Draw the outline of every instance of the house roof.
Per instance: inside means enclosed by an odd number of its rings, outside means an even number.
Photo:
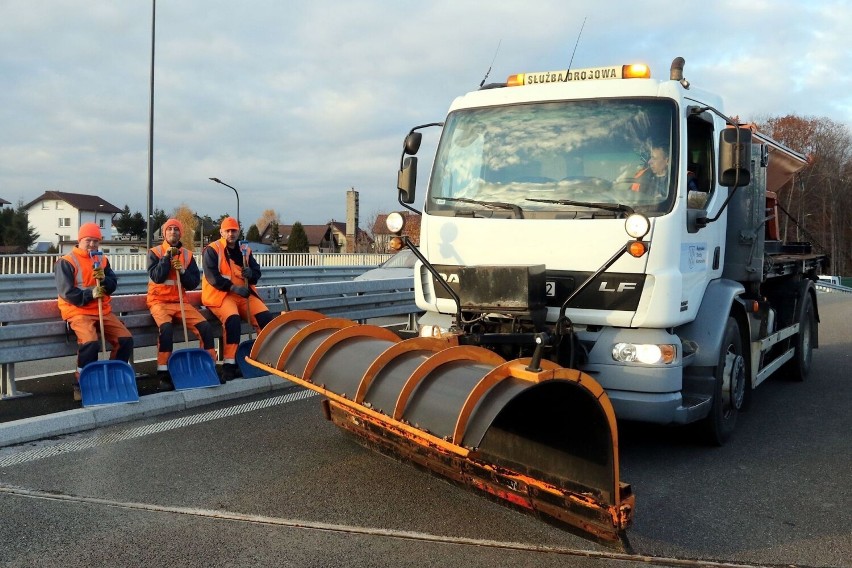
[[[0,198],[0,205],[7,205],[12,203],[2,198]]]
[[[332,227],[345,236],[346,230],[346,225],[342,222],[331,221],[322,225],[302,225],[307,237],[309,246],[320,246],[330,226]],[[283,243],[287,241],[292,230],[293,225],[279,225],[279,235]],[[360,242],[372,242],[372,240],[366,232],[358,227],[356,240]]]
[[[314,246],[318,246],[321,242],[328,228],[327,223],[322,225],[302,225],[308,240],[308,244]],[[283,242],[286,242],[289,238],[293,225],[279,225],[279,234]]]
[[[26,209],[37,203],[48,200],[59,200],[64,201],[78,210],[108,213],[121,213],[123,210],[97,196],[55,191],[46,191],[41,196],[24,205]]]

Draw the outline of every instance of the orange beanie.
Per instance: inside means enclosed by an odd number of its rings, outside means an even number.
[[[91,223],[86,223],[81,226],[78,233],[78,241],[84,238],[94,238],[99,240],[102,239],[102,235],[100,229],[97,224],[90,222]]]
[[[173,218],[169,218],[163,225],[161,231],[163,235],[165,235],[166,229],[170,227],[176,227],[180,232],[183,236],[183,228],[182,223],[178,220]]]

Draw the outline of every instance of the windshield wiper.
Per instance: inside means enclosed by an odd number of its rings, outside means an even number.
[[[558,200],[531,198],[525,198],[529,201],[565,205],[602,209],[603,210],[624,213],[628,215],[635,213],[634,209],[629,206],[622,204],[601,203],[576,201],[570,200]]]
[[[524,218],[523,211],[519,205],[502,202],[493,202],[476,200],[465,198],[441,197],[442,200],[452,202],[458,202],[479,205],[486,207],[491,207],[500,209],[511,210],[516,218]]]

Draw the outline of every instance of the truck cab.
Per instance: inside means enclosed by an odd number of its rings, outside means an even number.
[[[763,275],[766,171],[771,152],[776,155],[773,182],[781,188],[804,163],[804,158],[766,138],[752,140],[751,132],[723,114],[721,97],[692,87],[683,76],[683,59],[677,58],[667,78],[655,79],[645,64],[518,74],[455,99],[446,118],[423,201],[420,240],[421,260],[415,270],[416,302],[424,311],[422,334],[460,333],[470,341],[517,357],[548,344],[545,356],[590,374],[605,388],[619,417],[663,423],[689,423],[711,415],[721,367],[730,367],[724,345],[729,316],[741,318],[737,377],[727,376],[728,399],[743,399],[748,391],[750,324],[737,299],[750,290],[758,297]],[[401,203],[413,202],[416,158],[404,158],[400,172]],[[639,218],[644,231],[638,238],[630,230]],[[535,338],[537,333],[547,333],[549,343]]]

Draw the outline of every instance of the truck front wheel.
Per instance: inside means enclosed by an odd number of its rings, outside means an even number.
[[[712,405],[709,415],[701,423],[702,436],[707,443],[720,446],[724,444],[733,433],[738,413],[743,407],[748,386],[746,369],[739,326],[734,317],[729,317],[726,325],[718,363],[715,369],[715,386]]]

